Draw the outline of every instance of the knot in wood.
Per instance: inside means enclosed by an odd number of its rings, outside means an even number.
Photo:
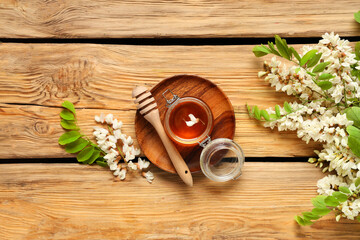
[[[41,134],[47,134],[49,131],[49,124],[48,126],[47,122],[43,121],[36,121],[34,125],[34,129],[36,133]]]
[[[54,92],[57,97],[62,98],[67,97],[75,93],[77,96],[81,92],[83,92],[88,85],[90,80],[93,75],[94,67],[94,63],[82,59],[77,60],[69,62],[62,67],[55,73],[51,76],[52,80],[52,92]]]

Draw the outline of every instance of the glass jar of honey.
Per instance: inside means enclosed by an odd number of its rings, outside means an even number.
[[[166,100],[168,108],[166,112],[164,122],[165,130],[170,139],[179,144],[192,147],[190,146],[200,145],[203,149],[200,156],[200,167],[205,176],[214,181],[222,182],[234,179],[240,177],[245,158],[241,147],[231,139],[223,138],[218,138],[211,141],[211,132],[213,128],[213,115],[208,105],[200,99],[191,96],[179,97],[170,90],[166,90],[162,95]],[[166,96],[168,92],[172,94],[172,98],[168,99]]]

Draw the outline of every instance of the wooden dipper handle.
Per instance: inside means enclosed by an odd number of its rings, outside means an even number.
[[[136,97],[135,103],[139,103],[138,108],[140,112],[148,122],[150,122],[157,132],[160,137],[165,148],[173,164],[176,171],[185,184],[189,186],[193,186],[193,181],[191,173],[187,165],[178,151],[172,142],[167,135],[162,125],[157,107],[155,100],[150,93],[149,95],[146,88],[142,86],[138,86],[133,91],[133,97]],[[154,101],[148,101],[149,97]],[[145,95],[147,97],[141,97]]]

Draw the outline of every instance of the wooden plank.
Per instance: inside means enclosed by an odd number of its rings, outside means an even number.
[[[96,166],[83,166],[75,164],[2,164],[0,170],[1,181],[0,186],[0,238],[5,239],[27,238],[32,239],[174,239],[293,239],[297,238],[326,239],[330,236],[340,239],[358,239],[360,235],[360,226],[357,222],[344,221],[336,222],[332,213],[309,227],[298,227],[292,217],[311,208],[311,198],[316,196],[316,181],[324,175],[319,170],[306,163],[258,163],[245,163],[243,175],[239,180],[225,183],[212,182],[199,173],[194,176],[194,188],[186,187],[177,176],[161,171],[155,170],[155,180],[151,185],[138,175],[129,176],[125,182],[114,180],[109,170]]]
[[[296,37],[319,37],[325,32],[335,31],[343,36],[359,36],[359,27],[353,19],[353,14],[360,8],[360,4],[358,0],[337,1],[333,0],[321,0],[317,1],[305,0],[285,1],[281,0],[269,1],[260,0],[248,1],[238,1],[234,0],[224,1],[218,0],[166,1],[148,0],[126,1],[56,0],[52,1],[26,0],[28,1],[3,0],[0,4],[0,38],[119,38],[188,37],[196,38],[213,37],[271,37],[275,34]]]
[[[296,133],[278,132],[262,127],[259,123],[248,117],[245,102],[251,105],[257,104],[261,107],[269,107],[291,99],[284,94],[275,92],[267,83],[257,77],[257,72],[262,69],[262,59],[257,59],[251,52],[252,46],[123,46],[80,44],[1,44],[0,49],[0,113],[2,121],[0,121],[0,158],[70,157],[57,143],[57,138],[64,132],[59,125],[59,107],[65,99],[75,102],[77,108],[84,109],[79,111],[79,122],[85,134],[91,135],[91,129],[95,124],[93,117],[101,112],[112,113],[125,123],[124,131],[134,137],[134,116],[136,107],[131,98],[131,90],[137,83],[153,86],[163,79],[172,75],[185,73],[199,75],[216,83],[229,97],[234,107],[236,116],[236,129],[235,140],[243,147],[246,156],[259,157],[272,156],[281,157],[313,155],[313,150],[317,145],[311,144],[307,145],[296,137]]]

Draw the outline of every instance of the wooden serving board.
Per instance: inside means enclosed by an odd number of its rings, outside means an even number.
[[[217,85],[201,77],[190,75],[178,75],[164,80],[155,86],[151,91],[157,103],[159,109],[161,121],[164,123],[165,114],[167,110],[166,101],[162,95],[163,92],[168,89],[180,97],[192,96],[200,99],[208,105],[212,112],[214,119],[214,126],[211,135],[211,139],[224,138],[233,139],[235,132],[235,118],[233,106],[227,97]],[[175,170],[167,153],[157,133],[150,123],[145,120],[142,115],[137,112],[135,119],[135,130],[138,142],[143,152],[148,158],[153,163],[160,168],[169,172],[175,173]],[[199,171],[200,167],[199,160],[202,149],[199,145],[189,147],[174,143],[177,148],[188,165],[191,172]]]

